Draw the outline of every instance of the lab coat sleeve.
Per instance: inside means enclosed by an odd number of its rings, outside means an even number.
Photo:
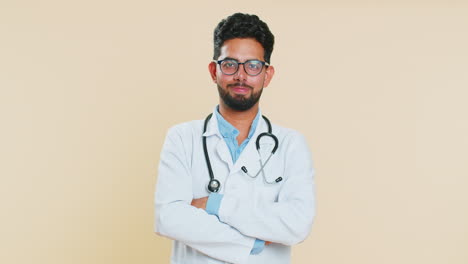
[[[191,144],[191,138],[183,138],[177,128],[176,126],[169,131],[164,144],[160,159],[159,171],[155,197],[155,232],[160,235],[179,241],[213,258],[232,263],[246,263],[254,244],[255,238],[247,237],[227,224],[220,222],[216,216],[210,215],[201,209],[191,206],[191,202],[193,198],[192,185],[192,179],[189,167],[189,162],[191,154],[187,151],[186,147]],[[198,158],[204,158],[201,154]]]
[[[293,133],[285,143],[286,147],[284,179],[279,193],[277,202],[273,202],[262,200],[260,195],[232,193],[225,193],[221,201],[218,214],[221,221],[235,228],[245,235],[258,238],[267,241],[288,245],[293,245],[303,241],[309,235],[315,212],[315,203],[314,170],[312,166],[311,156],[305,140],[303,136],[297,132],[291,132]]]

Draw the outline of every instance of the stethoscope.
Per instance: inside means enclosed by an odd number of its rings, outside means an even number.
[[[249,174],[247,168],[244,166],[241,167],[242,171],[251,178],[255,178],[262,172],[265,182],[269,184],[273,184],[282,181],[282,177],[279,177],[273,181],[268,181],[264,173],[263,169],[276,151],[278,147],[278,140],[276,136],[272,133],[272,129],[270,121],[266,117],[262,115],[263,119],[264,119],[268,126],[268,132],[264,132],[258,135],[256,141],[256,147],[257,151],[260,151],[260,139],[265,136],[270,137],[275,141],[275,145],[264,164],[260,158],[260,163],[261,167],[257,173],[253,175]],[[208,192],[218,192],[221,186],[220,182],[215,178],[212,169],[208,153],[206,141],[206,137],[203,136],[203,146],[205,158],[209,173],[210,180],[207,186]],[[212,116],[212,114],[209,114],[204,121],[204,125],[203,134],[206,132],[207,127],[208,123]]]

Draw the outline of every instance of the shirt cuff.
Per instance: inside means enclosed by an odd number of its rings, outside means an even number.
[[[223,195],[218,193],[210,193],[210,196],[209,194],[207,202],[206,207],[206,212],[209,214],[218,216],[218,214],[222,198],[223,198]]]
[[[254,245],[250,253],[251,255],[255,255],[260,254],[263,250],[265,246],[265,241],[258,239],[256,239],[254,243]]]

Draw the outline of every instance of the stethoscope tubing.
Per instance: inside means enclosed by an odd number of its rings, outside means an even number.
[[[263,170],[266,165],[276,151],[278,147],[279,143],[278,139],[272,132],[272,127],[269,119],[262,115],[263,118],[267,124],[268,128],[268,132],[264,132],[258,135],[256,141],[256,148],[258,152],[260,149],[260,140],[263,136],[267,136],[273,138],[275,145],[271,153],[264,164],[259,160],[261,167],[259,171],[253,176],[249,174],[247,168],[244,166],[240,169],[251,178],[256,178],[261,172],[263,176],[266,183],[271,184],[280,182],[283,178],[279,177],[273,182],[267,181],[266,177]],[[204,154],[209,174],[210,180],[207,186],[207,190],[210,192],[218,192],[221,186],[220,182],[216,179],[215,179],[208,153],[206,140],[206,136],[202,136]],[[203,134],[206,132],[208,123],[212,116],[211,112],[206,118],[204,122],[203,130]]]

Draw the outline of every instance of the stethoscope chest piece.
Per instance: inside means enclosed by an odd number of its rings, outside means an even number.
[[[207,187],[210,193],[211,192],[215,192],[215,193],[219,191],[220,186],[220,182],[216,179],[211,179],[209,182],[208,186]]]

